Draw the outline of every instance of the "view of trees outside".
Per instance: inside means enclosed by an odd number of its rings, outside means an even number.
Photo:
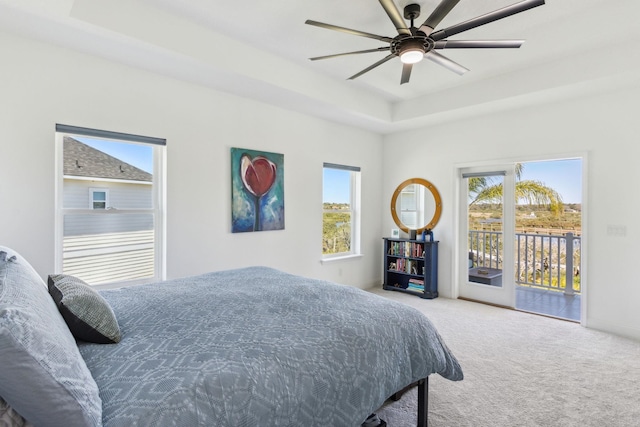
[[[351,209],[349,204],[345,203],[323,203],[323,255],[351,252]]]
[[[580,292],[580,281],[579,270],[580,262],[581,204],[574,194],[571,203],[564,202],[563,197],[553,184],[548,184],[542,180],[522,179],[527,164],[516,164],[516,201],[515,232],[517,237],[515,258],[516,264],[516,282],[520,284],[562,290],[566,287],[567,277],[573,277],[573,290]],[[477,257],[493,256],[492,253],[500,253],[502,246],[502,184],[489,177],[474,177],[468,179],[469,191],[469,211],[470,249],[475,255],[474,266],[482,265],[483,261]],[[567,254],[573,255],[573,273],[566,275]],[[566,236],[579,237],[566,244]],[[579,182],[582,176],[571,177],[567,176],[566,180],[574,179]]]
[[[325,167],[323,173],[323,222],[322,251],[323,255],[330,255],[344,253],[349,253],[351,250],[351,237],[352,239],[351,220],[351,171]]]

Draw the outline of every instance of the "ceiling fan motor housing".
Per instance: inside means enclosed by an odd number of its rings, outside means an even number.
[[[419,4],[408,4],[404,9],[404,18],[411,21],[410,30],[412,35],[400,34],[395,37],[391,43],[391,53],[400,56],[406,51],[415,50],[420,50],[425,54],[434,48],[435,42],[430,38],[426,34],[414,27],[414,20],[420,16],[421,8]]]
[[[395,37],[391,44],[391,53],[399,55],[408,50],[412,50],[419,49],[426,53],[432,50],[435,45],[434,41],[423,33],[418,31],[413,35],[400,35]]]

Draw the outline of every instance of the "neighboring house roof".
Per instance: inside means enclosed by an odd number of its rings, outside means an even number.
[[[71,137],[65,136],[63,141],[64,145],[64,175],[111,179],[152,182],[152,175],[134,166],[78,141]]]

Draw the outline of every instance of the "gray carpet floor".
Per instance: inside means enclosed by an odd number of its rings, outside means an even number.
[[[575,323],[465,301],[440,298],[428,300],[397,292],[374,289],[373,293],[413,306],[429,317],[461,364],[466,378],[461,382],[451,382],[437,375],[430,376],[429,399],[429,427],[492,426],[571,427],[575,426],[622,427],[640,426],[640,342],[585,328]],[[377,413],[391,427],[416,427],[416,391],[415,387],[396,402],[388,402]]]

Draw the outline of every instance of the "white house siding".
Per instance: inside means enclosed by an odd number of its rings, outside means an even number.
[[[93,285],[123,281],[150,278],[154,276],[154,232],[153,215],[149,213],[128,213],[133,209],[152,209],[152,187],[150,183],[116,182],[98,179],[94,180],[65,178],[63,195],[64,217],[63,260],[63,272],[80,278]],[[87,211],[90,207],[90,189],[108,189],[108,210]],[[82,210],[74,214],[73,209]]]
[[[106,233],[94,235],[65,236],[63,244],[63,272],[80,278],[90,284],[95,285],[126,280],[149,278],[154,277],[154,230],[120,233]]]
[[[64,236],[94,235],[108,233],[120,233],[153,229],[153,218],[151,214],[144,213],[136,214],[120,214],[117,210],[136,209],[152,209],[152,185],[141,183],[121,183],[101,181],[64,179],[64,209],[90,209],[90,188],[104,188],[109,190],[109,202],[108,206],[112,209],[106,211],[98,210],[91,214],[67,214],[64,218]]]
[[[129,232],[147,230],[153,230],[153,218],[152,214],[125,214],[111,213],[109,211],[103,214],[87,215],[66,215],[64,218],[64,237],[73,236],[92,235]]]
[[[64,180],[64,208],[71,209],[85,209],[90,208],[90,188],[102,188],[109,189],[109,206],[118,209],[152,209],[152,202],[151,183],[121,183],[98,180],[81,180],[66,178]]]

